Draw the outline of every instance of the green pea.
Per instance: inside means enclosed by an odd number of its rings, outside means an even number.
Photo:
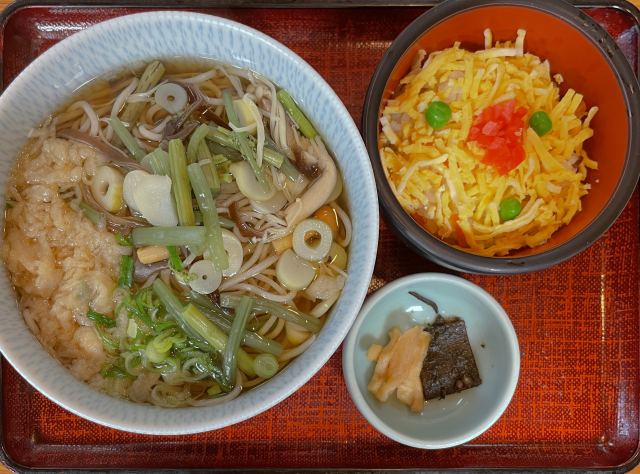
[[[452,113],[450,107],[445,103],[441,101],[432,101],[428,107],[425,112],[425,116],[427,121],[432,128],[436,129],[440,129],[446,125],[451,118]]]
[[[552,123],[551,119],[547,113],[543,111],[537,111],[530,116],[529,122],[529,126],[540,136],[547,134],[552,128]]]
[[[512,220],[516,218],[521,212],[522,208],[521,204],[519,200],[513,197],[509,197],[501,201],[499,207],[499,212],[500,218],[504,221]]]

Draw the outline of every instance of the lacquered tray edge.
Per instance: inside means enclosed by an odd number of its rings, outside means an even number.
[[[133,0],[126,0],[110,3],[104,0],[38,0],[16,0],[5,8],[0,14],[0,35],[2,35],[11,16],[21,9],[28,7],[55,6],[62,8],[149,8],[168,9],[213,8],[346,8],[369,7],[432,7],[444,0],[426,0],[422,1],[408,0],[330,0],[170,0],[137,1]],[[217,470],[207,469],[187,469],[183,470],[169,469],[107,469],[65,468],[63,472],[121,472],[152,473],[159,472],[168,473],[187,472],[191,473],[210,472],[276,473],[307,472],[311,473],[328,472],[401,472],[405,473],[432,472],[458,472],[463,473],[482,472],[512,472],[516,473],[547,472],[577,473],[582,472],[606,472],[625,473],[640,464],[640,441],[634,453],[625,463],[617,466],[574,469],[559,468],[543,469],[534,468],[514,469],[486,468],[460,468],[444,471],[440,469],[427,469],[362,470],[349,468],[337,469],[272,469],[268,468],[247,470],[242,468]],[[631,15],[636,25],[640,28],[640,9],[626,0],[612,0],[606,4],[601,0],[571,0],[568,2],[580,8],[613,8]],[[15,472],[34,473],[60,473],[61,469],[41,469],[22,465],[14,461],[7,452],[3,434],[0,429],[0,462],[7,468]],[[0,93],[4,88],[2,70],[4,66],[0,60]],[[636,75],[640,77],[640,59],[635,67]],[[0,408],[0,426],[3,426],[4,412]],[[638,51],[640,51],[640,35],[638,35]],[[2,375],[0,370],[0,387],[2,384]],[[0,53],[3,46],[0,42]]]

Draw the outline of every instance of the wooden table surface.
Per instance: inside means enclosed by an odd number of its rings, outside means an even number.
[[[0,11],[13,2],[5,0],[0,0]],[[1,465],[0,466],[0,474],[4,474],[7,473],[12,472],[5,467]],[[630,471],[630,474],[640,474],[640,466]],[[637,6],[640,7],[640,0],[629,0]],[[117,0],[114,0],[114,3],[117,3]],[[60,3],[64,3],[62,0]]]

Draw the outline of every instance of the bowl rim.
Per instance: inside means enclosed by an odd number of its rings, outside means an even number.
[[[377,232],[360,241],[361,252],[367,256],[358,273],[352,275],[352,290],[341,309],[337,319],[335,312],[326,324],[331,324],[332,332],[320,331],[316,340],[307,351],[287,366],[280,378],[287,377],[287,382],[275,385],[266,383],[229,403],[245,398],[246,402],[233,410],[220,410],[229,404],[206,407],[162,408],[145,404],[138,404],[102,393],[72,376],[69,371],[44,349],[25,323],[17,307],[13,306],[20,328],[13,330],[30,337],[39,346],[38,359],[45,360],[45,364],[34,364],[30,356],[25,356],[7,334],[0,335],[3,357],[35,388],[54,403],[83,418],[105,426],[129,432],[153,435],[182,435],[214,430],[237,423],[262,413],[278,404],[298,390],[321,369],[344,340],[365,297],[374,268],[378,238]],[[84,40],[98,33],[117,31],[144,21],[163,22],[173,21],[219,29],[229,34],[240,35],[247,41],[262,44],[309,80],[311,84],[318,86],[338,115],[334,120],[345,121],[346,137],[356,145],[355,154],[365,174],[357,176],[361,182],[359,188],[365,190],[363,202],[370,216],[369,221],[363,221],[362,230],[369,235],[378,227],[379,217],[374,178],[361,136],[345,105],[324,78],[307,62],[279,41],[249,26],[215,15],[173,10],[162,10],[124,15],[95,24],[64,39],[50,48],[29,64],[0,95],[0,107],[7,104],[17,91],[48,63],[59,59],[83,46]],[[84,387],[81,394],[73,393],[63,382],[70,382],[76,387]],[[47,370],[52,370],[61,378],[53,383]],[[128,58],[120,62],[126,65],[136,61]],[[5,306],[16,304],[14,300],[5,302]],[[216,416],[206,416],[215,411],[220,414]]]
[[[619,217],[633,193],[640,176],[640,103],[638,79],[626,58],[611,36],[594,20],[576,7],[563,0],[447,0],[424,13],[407,26],[395,39],[379,63],[372,77],[365,99],[361,123],[364,139],[372,164],[378,190],[378,197],[383,214],[396,234],[407,244],[421,255],[446,268],[476,274],[514,274],[538,271],[558,264],[583,251],[600,238]],[[459,250],[433,236],[417,224],[401,206],[390,187],[381,163],[378,147],[378,125],[380,105],[389,76],[404,53],[423,33],[451,17],[464,12],[492,6],[517,6],[547,13],[563,21],[586,36],[607,62],[617,79],[628,113],[628,131],[629,141],[626,157],[620,178],[612,194],[604,207],[580,234],[566,242],[539,254],[519,257],[486,257]]]
[[[406,276],[389,283],[368,298],[355,321],[345,341],[342,360],[343,372],[348,391],[358,410],[376,430],[388,437],[404,445],[424,449],[437,449],[450,448],[467,442],[479,436],[491,427],[502,415],[511,401],[516,389],[519,378],[521,357],[518,339],[512,323],[505,310],[495,298],[485,290],[476,284],[461,277],[444,273],[428,272]],[[444,438],[441,442],[425,441],[419,438],[405,434],[394,429],[384,422],[370,406],[365,399],[357,383],[354,364],[355,353],[359,331],[364,321],[382,299],[409,283],[427,283],[432,281],[446,282],[456,285],[472,293],[486,303],[508,336],[508,345],[513,363],[507,384],[501,394],[501,399],[499,404],[485,419],[482,423],[458,437]]]

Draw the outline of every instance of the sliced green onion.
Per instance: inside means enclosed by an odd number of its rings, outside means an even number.
[[[186,337],[176,334],[174,329],[163,332],[150,341],[145,350],[145,353],[147,357],[152,363],[157,364],[163,363],[168,357],[169,352],[174,345],[180,344],[186,341]]]
[[[116,365],[111,364],[106,366],[101,369],[100,373],[103,378],[128,378],[133,376],[124,369]]]
[[[122,355],[123,360],[125,369],[127,373],[135,376],[139,375],[142,369],[142,357],[140,351],[132,351]]]
[[[170,173],[169,157],[168,153],[160,148],[157,149],[148,154],[142,159],[141,163],[145,166],[149,167],[155,175],[169,175]]]
[[[131,238],[131,234],[126,236],[119,232],[118,231],[115,235],[116,242],[121,246],[129,246],[129,247],[133,245]]]
[[[176,358],[172,357],[166,357],[161,364],[159,364],[161,374],[169,374],[177,372],[179,368],[180,364]]]
[[[165,361],[168,355],[168,352],[164,353],[165,352],[160,352],[153,346],[149,344],[145,350],[145,356],[151,363],[155,364],[159,364]]]
[[[181,259],[178,254],[176,246],[170,244],[167,248],[169,255],[169,265],[172,270],[176,272],[180,272],[184,270]]]
[[[177,327],[176,323],[173,321],[164,321],[160,323],[156,323],[155,327],[156,331],[161,332],[168,329]]]
[[[321,329],[322,323],[317,319],[302,312],[298,312],[274,302],[258,297],[253,297],[254,300],[253,307],[256,311],[268,313],[275,316],[302,326],[305,330],[316,333]],[[235,308],[240,302],[240,296],[229,293],[222,293],[220,296],[220,305],[225,308]]]
[[[156,279],[153,284],[152,287],[154,291],[160,299],[165,307],[167,311],[170,315],[175,316],[181,314],[184,308],[180,301],[165,283],[158,279]]]
[[[216,270],[222,271],[228,268],[228,256],[223,244],[222,234],[217,211],[214,200],[203,172],[199,164],[195,163],[188,166],[188,172],[192,187],[201,212],[203,217],[203,221],[206,232],[205,244],[209,253],[208,257],[213,263]]]
[[[236,379],[236,372],[239,361],[240,344],[244,336],[246,323],[251,313],[253,301],[248,296],[242,296],[236,310],[228,340],[223,353],[223,373],[226,379],[230,383]],[[253,365],[251,369],[253,373]]]
[[[203,245],[205,240],[205,228],[201,226],[176,226],[174,227],[137,227],[132,230],[131,236],[133,245],[137,247],[152,245],[168,246],[172,245],[179,246],[194,246]]]
[[[137,335],[137,328],[138,330],[137,324],[134,319],[129,319],[128,321],[126,333],[129,338],[134,339]]]
[[[115,327],[116,321],[103,314],[96,311],[90,308],[87,312],[87,317],[96,323],[109,328]]]
[[[317,132],[311,123],[303,113],[289,93],[285,89],[280,89],[277,93],[277,97],[293,121],[299,129],[307,138],[312,139],[317,136]]]
[[[172,182],[172,189],[175,199],[179,223],[182,226],[189,226],[194,225],[195,221],[191,198],[191,191],[187,169],[186,156],[184,146],[181,140],[177,139],[173,139],[169,143],[168,147],[169,151],[169,156],[170,170]]]
[[[134,263],[133,258],[129,255],[122,255],[120,262],[120,269],[118,281],[118,286],[124,288],[131,288],[133,281]]]
[[[95,324],[94,328],[97,334],[103,345],[108,352],[115,352],[119,349],[119,345],[117,341],[110,336],[104,327],[100,324]]]
[[[122,121],[115,117],[108,119],[108,120],[115,133],[134,158],[140,161],[144,158],[146,154],[133,136],[125,126]]]
[[[106,223],[106,219],[105,215],[92,207],[83,201],[80,201],[79,207],[83,213],[85,217],[91,221],[95,225],[103,229]]]
[[[138,351],[143,350],[146,346],[144,343],[140,342],[138,337],[136,337],[136,339],[128,344],[126,348],[128,352],[129,351]]]
[[[200,145],[204,142],[206,136],[207,136],[210,127],[206,124],[200,124],[193,132],[188,143],[186,154],[188,164],[196,163],[197,157]]]
[[[137,324],[137,328],[143,333],[149,336],[152,332],[153,323],[147,311],[143,308],[133,299],[129,295],[123,299],[122,304],[127,311],[128,315],[133,317]]]
[[[254,360],[254,369],[257,375],[258,376],[264,378],[270,378],[274,376],[277,372],[279,368],[279,364],[277,360],[273,355],[269,354],[259,354]]]

